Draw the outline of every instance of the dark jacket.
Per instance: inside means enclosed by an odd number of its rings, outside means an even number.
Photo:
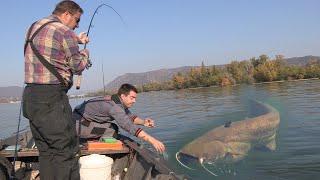
[[[131,134],[136,136],[140,133],[141,129],[136,126],[133,122],[137,116],[132,114],[129,109],[124,106],[120,99],[116,94],[111,96],[99,97],[95,98],[85,101],[81,104],[75,107],[73,113],[79,114],[81,117],[90,122],[95,122],[101,124],[116,121],[117,125],[123,129]],[[80,120],[79,118],[75,120]]]

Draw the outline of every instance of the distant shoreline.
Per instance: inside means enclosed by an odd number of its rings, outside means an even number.
[[[251,85],[266,84],[279,83],[288,82],[305,81],[315,80],[319,80],[320,78],[311,78],[307,79],[301,79],[287,80],[275,81],[267,82],[263,82],[248,84],[246,85]],[[4,99],[0,99],[0,104],[14,104],[21,103],[21,100],[14,100]],[[81,96],[74,95],[70,95],[69,98],[72,99],[78,99],[82,98],[89,97],[88,95],[79,95]],[[186,88],[187,89],[193,89],[206,88],[200,86],[198,87]],[[214,86],[208,86],[211,87],[222,87],[217,85],[216,85]],[[236,84],[234,85],[230,85],[233,86],[237,86],[242,84]],[[174,89],[177,90],[179,89]],[[153,90],[156,91],[158,90]]]
[[[266,84],[279,83],[288,82],[303,81],[315,80],[319,80],[320,78],[310,78],[308,79],[303,79],[287,80],[274,81],[268,82],[261,82],[257,83],[247,84],[245,85],[251,85]],[[205,87],[194,87],[190,88],[186,88],[188,89],[192,89],[207,88]],[[212,86],[208,86],[211,87],[223,87],[218,85],[214,85]],[[230,85],[233,86],[244,85],[242,84],[233,84],[235,85]],[[229,87],[227,86],[222,86],[225,87]]]
[[[9,98],[1,97],[0,100],[0,104],[11,104],[20,103],[21,102],[20,98],[14,97],[16,98],[11,97]]]

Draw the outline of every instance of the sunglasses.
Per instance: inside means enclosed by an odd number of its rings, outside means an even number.
[[[80,20],[80,18],[77,18],[76,21],[77,24],[79,24]]]
[[[73,17],[78,25],[79,21],[80,23],[80,18],[76,17],[75,15],[70,12],[69,13],[72,17],[73,15]]]

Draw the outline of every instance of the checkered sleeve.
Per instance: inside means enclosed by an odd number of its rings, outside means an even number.
[[[63,44],[66,54],[67,61],[70,67],[73,74],[79,74],[84,70],[86,65],[88,61],[88,58],[81,54],[80,53],[77,39],[76,35],[72,30],[65,32]]]

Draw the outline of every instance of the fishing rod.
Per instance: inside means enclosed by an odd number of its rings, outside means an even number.
[[[95,16],[98,12],[98,8],[99,9],[104,6],[111,8],[120,18],[123,24],[125,24],[125,23],[121,15],[111,6],[107,4],[104,4],[104,3],[100,5],[95,9],[94,13],[91,18],[88,28],[87,32],[86,34],[88,38],[89,36],[89,35],[92,25],[93,20]],[[80,88],[82,76],[82,72],[81,74],[79,74],[76,80],[76,89],[79,90]],[[91,61],[92,60],[88,59],[88,62],[86,66],[86,69],[89,69],[92,65]],[[87,43],[84,44],[84,49],[86,49],[86,47]]]
[[[103,60],[102,62],[102,72],[103,78],[102,76],[103,80],[103,88],[104,92],[103,96],[107,95],[106,94],[105,89],[105,80],[104,73]]]

